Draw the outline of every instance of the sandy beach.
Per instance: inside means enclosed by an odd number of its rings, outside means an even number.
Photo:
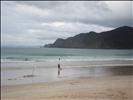
[[[79,79],[62,81],[52,82],[41,83],[25,85],[6,86],[2,86],[2,100],[132,100],[133,98],[133,94],[132,96],[133,90],[133,76],[116,76],[112,77],[102,78]]]
[[[132,61],[109,61],[107,62],[91,62],[88,64],[82,62],[81,64],[77,63],[62,63],[63,70],[61,74],[61,76],[57,77],[57,68],[55,67],[56,63],[54,63],[54,66],[49,64],[50,66],[46,67],[45,68],[46,64],[38,63],[38,67],[36,68],[35,75],[37,75],[37,77],[33,77],[34,82],[31,81],[32,77],[23,77],[23,75],[29,75],[32,69],[32,62],[28,64],[30,65],[28,69],[27,69],[25,65],[29,63],[19,63],[15,66],[14,67],[15,63],[3,63],[2,74],[2,78],[3,84],[1,87],[1,99],[4,100],[132,100],[133,98],[133,70]],[[71,64],[75,65],[78,64],[81,65],[76,67],[71,65],[69,65]],[[16,76],[21,76],[19,77],[14,79],[14,77],[18,77]],[[15,69],[10,69],[10,67],[14,68]],[[118,66],[113,66],[115,65],[120,65]],[[11,77],[10,81],[8,78],[10,78]],[[21,66],[18,65],[20,64]]]

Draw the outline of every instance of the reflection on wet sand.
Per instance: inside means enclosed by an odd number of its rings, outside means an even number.
[[[101,77],[118,76],[124,76],[133,75],[133,66],[101,66],[95,67],[97,66],[89,67],[78,67],[74,66],[76,67],[62,67],[62,72],[61,70],[59,78],[57,75],[58,69],[56,68],[44,67],[46,68],[36,68],[33,75],[33,73],[31,73],[32,69],[28,69],[18,70],[19,69],[13,70],[8,70],[2,71],[2,83],[3,85],[22,84],[36,83],[45,82],[53,81],[64,80],[74,79],[89,78]],[[35,76],[37,77],[34,77]]]
[[[85,67],[75,68],[77,67],[73,68],[66,68],[64,71],[64,76],[71,77],[81,77],[79,78],[84,77],[100,77],[115,76],[120,76],[118,75],[122,76],[129,75],[133,75],[133,66],[106,66],[102,67]]]

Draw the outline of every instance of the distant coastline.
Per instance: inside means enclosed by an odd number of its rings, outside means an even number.
[[[52,48],[80,48],[97,49],[133,49],[133,27],[126,26],[122,26],[122,27],[117,28],[113,30],[99,33],[93,32],[94,31],[87,33],[82,33],[77,35],[73,37],[70,37],[66,39],[58,38],[54,43],[50,44],[43,45],[45,46],[43,47]]]

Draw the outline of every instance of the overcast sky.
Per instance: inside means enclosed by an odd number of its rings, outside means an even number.
[[[93,31],[99,32],[113,29],[118,27],[127,25],[128,26],[133,26],[132,20],[133,16],[133,2],[131,1],[68,1],[16,1],[2,1],[1,4],[1,27],[2,31],[1,36],[2,34],[1,42],[2,40],[2,46],[41,46],[45,44],[54,42],[57,38],[65,38],[76,35],[77,34],[86,32]]]

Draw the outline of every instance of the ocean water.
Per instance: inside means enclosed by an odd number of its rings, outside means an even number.
[[[131,66],[127,66],[123,67],[119,66],[107,67],[102,65],[109,63],[111,64],[114,63],[127,64],[131,64],[132,61],[133,63],[133,51],[131,50],[115,50],[107,49],[109,50],[103,49],[73,49],[53,48],[2,48],[1,51],[1,85],[5,85],[28,84],[53,81],[54,81],[79,78],[94,77],[100,77],[115,75],[133,75],[133,67]],[[58,76],[58,72],[57,65],[59,63],[58,59],[61,58],[61,66],[63,70],[60,72],[60,76]],[[101,65],[98,63],[99,67],[95,66],[91,66],[94,64],[97,64],[97,62],[101,62],[102,61]],[[31,75],[35,75],[33,77],[29,76]],[[72,65],[77,65],[75,66],[70,66]],[[64,61],[65,63],[63,66]],[[76,66],[79,65],[78,67]]]
[[[133,60],[133,50],[122,50],[104,49],[73,49],[55,48],[2,48],[1,51],[1,61],[4,62],[14,62],[12,61],[18,62],[25,61],[25,60],[37,62],[41,61],[45,62],[46,61],[57,61],[59,57],[60,58],[64,61],[89,61],[112,60]]]

